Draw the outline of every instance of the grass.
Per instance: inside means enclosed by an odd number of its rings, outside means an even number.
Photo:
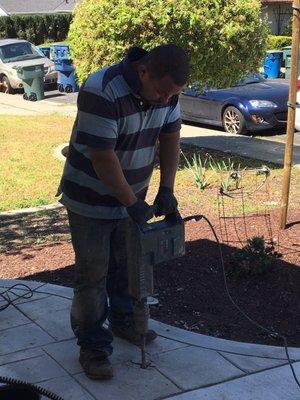
[[[63,116],[48,115],[44,116],[29,117],[25,116],[1,116],[0,123],[0,145],[1,149],[0,168],[0,211],[16,209],[49,204],[57,201],[55,195],[62,171],[64,163],[53,156],[53,151],[55,147],[69,140],[73,119],[69,117]]]
[[[58,115],[34,116],[2,116],[0,122],[0,145],[1,149],[0,168],[0,211],[10,210],[48,204],[58,201],[55,195],[63,169],[63,162],[53,156],[53,150],[62,143],[68,142],[73,122],[73,118]],[[188,209],[192,212],[199,210],[204,207],[209,207],[212,211],[218,208],[216,199],[220,185],[220,178],[208,164],[208,172],[211,176],[209,187],[202,191],[197,188],[191,173],[187,168],[187,164],[182,154],[179,169],[177,174],[175,191],[182,209]],[[272,170],[269,188],[269,196],[271,207],[278,207],[281,193],[282,167],[274,164],[252,159],[229,155],[218,151],[202,149],[191,145],[183,145],[182,149],[186,157],[191,160],[194,154],[200,155],[202,161],[209,154],[215,162],[228,164],[228,158],[236,166],[240,165],[240,169],[261,167],[264,163]],[[262,195],[260,200],[255,193],[254,196],[248,196],[244,207],[246,212],[257,211],[265,207],[266,197]],[[300,175],[299,170],[293,169],[291,184],[290,204],[296,203],[300,193]],[[248,172],[243,175],[242,184],[246,191],[251,191],[262,178],[255,178],[254,172]],[[159,182],[159,169],[155,167],[149,191],[148,202],[152,202],[156,193]],[[235,212],[242,212],[238,200],[235,206]]]

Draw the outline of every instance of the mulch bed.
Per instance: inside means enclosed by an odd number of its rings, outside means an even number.
[[[281,341],[266,333],[249,323],[234,307],[226,294],[218,246],[206,221],[197,222],[191,221],[186,224],[186,255],[174,261],[157,265],[154,272],[155,280],[155,296],[159,300],[159,304],[151,307],[151,314],[153,318],[172,325],[200,333],[233,340],[278,345],[282,345]],[[278,214],[274,211],[271,216],[274,237],[277,241],[277,248],[284,256],[274,262],[271,269],[264,275],[240,278],[228,277],[228,287],[234,301],[257,323],[286,336],[290,346],[300,346],[300,240],[299,229],[300,211],[295,210],[289,214],[289,221],[296,221],[284,231],[277,231]],[[66,240],[46,244],[25,246],[12,246],[0,255],[1,278],[15,278],[35,280],[61,285],[72,286],[74,257],[70,242]],[[227,232],[230,241],[224,244],[224,235],[217,229],[218,234],[223,241],[221,246],[225,260],[242,243],[235,243],[234,238],[240,237],[243,227],[228,223]],[[262,234],[266,231],[266,221],[255,216],[247,216],[247,226]],[[209,214],[204,209],[204,214],[208,216],[215,227],[219,227],[218,216]],[[60,232],[66,234],[66,230],[60,223]]]

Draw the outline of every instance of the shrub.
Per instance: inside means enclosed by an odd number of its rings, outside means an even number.
[[[252,275],[260,275],[266,273],[271,267],[276,258],[280,257],[280,254],[276,252],[273,243],[269,246],[266,245],[264,237],[254,237],[247,240],[247,245],[244,247],[234,252],[231,258],[230,263],[230,273],[234,276],[238,277]]]
[[[267,49],[270,50],[279,49],[279,50],[286,46],[291,46],[292,42],[292,37],[290,36],[280,36],[270,35],[268,36]]]
[[[6,16],[0,17],[0,39],[9,38],[18,38],[27,40],[37,45],[49,41],[63,41],[67,36],[72,16],[71,14],[64,14],[58,13],[56,14],[26,15]]]
[[[207,83],[213,86],[228,86],[237,82],[245,73],[258,70],[265,53],[268,28],[266,21],[261,18],[260,12],[261,2],[257,0],[140,0],[83,0],[76,6],[68,37],[78,76],[81,82],[92,72],[106,65],[118,62],[124,55],[127,48],[133,45],[138,45],[143,47],[147,50],[164,43],[175,43],[187,49],[190,55],[191,65],[191,82],[198,81],[202,84]]]

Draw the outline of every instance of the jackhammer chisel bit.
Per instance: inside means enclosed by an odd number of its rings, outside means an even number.
[[[146,335],[148,331],[149,309],[149,307],[147,303],[147,299],[143,299],[139,301],[134,301],[133,310],[133,315],[135,324],[135,328],[138,334],[140,334],[141,341],[140,345],[141,351],[141,368],[146,369],[149,365],[146,361]]]

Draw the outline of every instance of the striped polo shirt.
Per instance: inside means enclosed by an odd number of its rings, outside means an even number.
[[[135,47],[128,51],[127,56],[118,64],[104,68],[90,75],[81,88],[78,97],[78,110],[69,145],[69,149],[60,185],[60,191],[62,195],[60,202],[73,212],[88,217],[106,219],[116,219],[128,217],[126,209],[113,195],[110,188],[106,186],[96,174],[91,161],[90,148],[107,149],[114,149],[123,171],[125,178],[138,198],[144,199],[146,194],[153,169],[158,140],[160,135],[171,134],[180,130],[181,124],[178,96],[173,96],[167,105],[148,106],[138,95],[141,84],[138,74],[132,63],[138,60],[146,54],[145,50]]]

